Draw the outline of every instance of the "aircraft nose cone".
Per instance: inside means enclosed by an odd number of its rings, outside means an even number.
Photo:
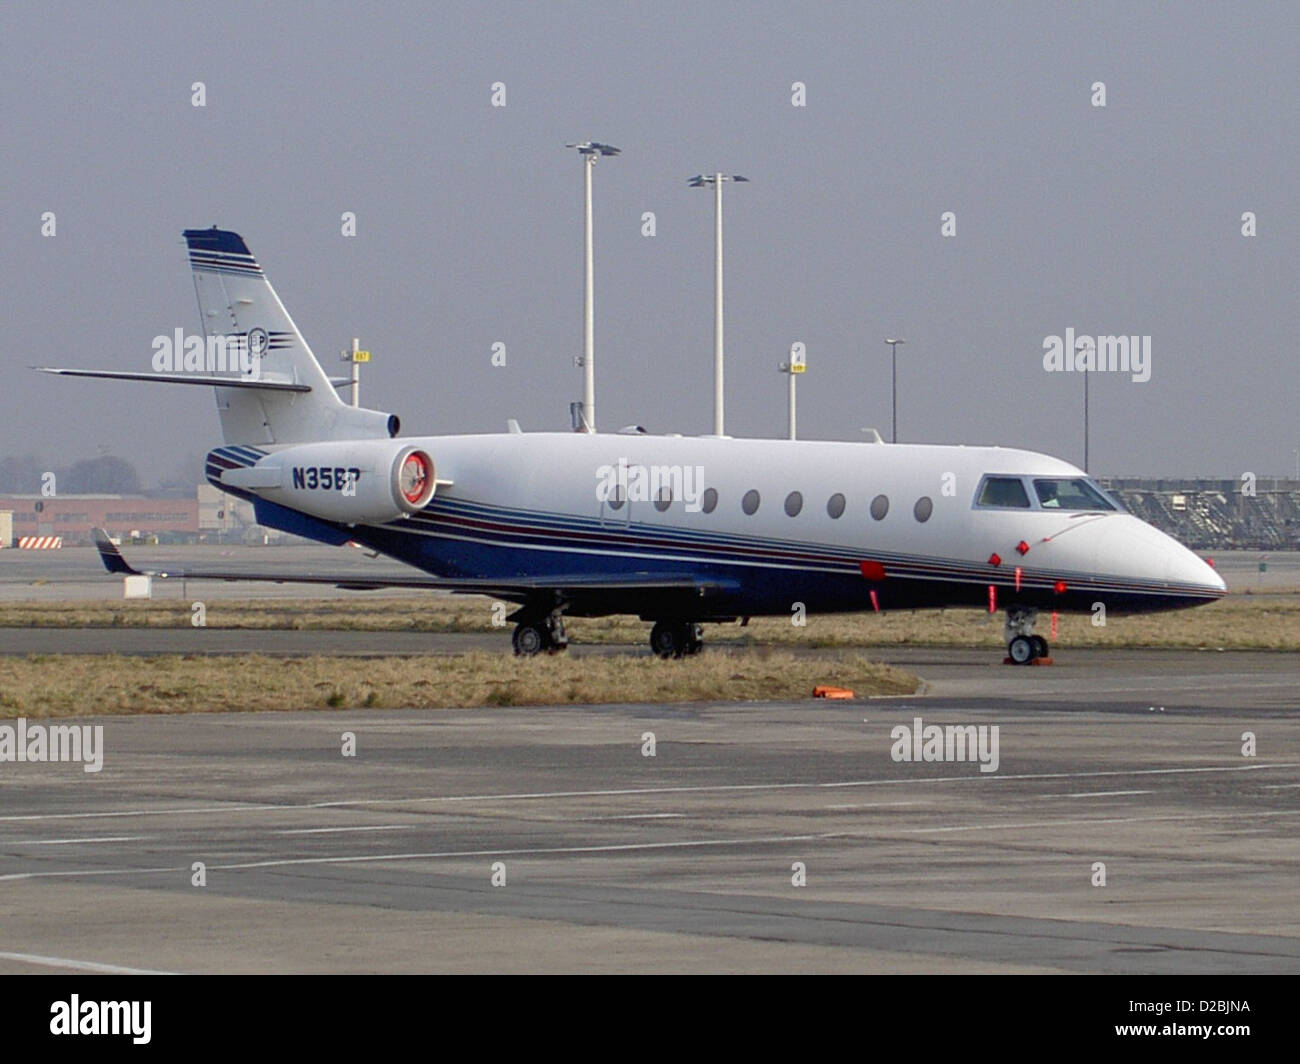
[[[1169,541],[1168,561],[1165,579],[1172,584],[1187,585],[1224,594],[1227,590],[1226,583],[1215,569],[1193,552],[1170,537],[1165,536]]]
[[[1151,574],[1177,590],[1200,592],[1226,593],[1226,585],[1218,573],[1200,557],[1169,535],[1135,518],[1137,528],[1131,532],[1138,556],[1146,558],[1151,565]]]
[[[1163,583],[1175,591],[1186,591],[1197,597],[1226,594],[1226,585],[1217,572],[1203,560],[1172,537],[1131,515],[1116,513],[1098,522],[1095,531],[1096,560],[1098,569],[1126,579]]]

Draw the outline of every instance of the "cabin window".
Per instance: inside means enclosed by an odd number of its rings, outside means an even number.
[[[1034,488],[1040,504],[1045,509],[1056,509],[1078,511],[1112,511],[1117,508],[1099,489],[1083,478],[1034,479]]]
[[[752,515],[756,513],[759,507],[761,501],[759,492],[754,489],[750,489],[744,496],[742,500],[742,509],[746,515]]]
[[[1022,480],[1017,477],[989,476],[985,479],[977,499],[977,505],[989,507],[1010,508],[1030,508],[1030,501]]]
[[[788,516],[793,517],[797,516],[802,509],[803,501],[801,493],[797,491],[792,491],[786,498],[784,504],[784,509]]]
[[[836,493],[831,496],[827,503],[827,513],[833,519],[837,519],[843,514],[846,504],[845,496],[841,493]]]
[[[870,512],[873,519],[879,521],[884,519],[888,512],[889,508],[889,500],[886,495],[880,494],[873,499],[870,506]]]
[[[922,497],[916,501],[914,508],[914,516],[917,521],[921,523],[927,522],[933,511],[933,504],[931,498],[927,497]]]
[[[715,510],[718,503],[718,492],[713,488],[707,488],[703,493],[701,500],[701,508],[703,512],[707,514],[711,513]]]
[[[664,512],[670,507],[672,500],[672,492],[670,487],[661,487],[658,494],[658,498],[655,500],[654,505],[657,511]]]
[[[609,507],[613,510],[621,509],[625,501],[622,486],[615,486],[608,501]]]

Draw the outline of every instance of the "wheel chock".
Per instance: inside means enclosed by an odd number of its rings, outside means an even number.
[[[853,699],[855,695],[853,691],[849,689],[840,687],[825,685],[819,685],[814,688],[813,697],[818,698],[841,700]]]

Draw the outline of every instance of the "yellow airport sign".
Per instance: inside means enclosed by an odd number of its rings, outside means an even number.
[[[368,350],[358,350],[353,352],[352,353],[352,362],[361,363],[369,362],[371,358],[371,352]]]

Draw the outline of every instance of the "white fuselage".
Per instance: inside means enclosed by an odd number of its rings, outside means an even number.
[[[1034,499],[1028,509],[978,507],[975,494],[988,473],[1023,477],[1032,497],[1033,477],[1084,478],[1077,466],[1034,452],[996,447],[703,438],[621,434],[509,433],[494,435],[416,437],[402,441],[432,454],[440,485],[431,503],[418,515],[355,529],[354,538],[440,575],[466,578],[575,572],[694,571],[735,576],[747,590],[723,612],[780,612],[801,596],[812,609],[853,609],[985,602],[991,585],[998,606],[1013,604],[1086,611],[1098,600],[1119,611],[1170,608],[1218,598],[1226,589],[1212,568],[1176,541],[1126,512],[1051,508]],[[281,488],[263,497],[299,509],[306,498]]]

